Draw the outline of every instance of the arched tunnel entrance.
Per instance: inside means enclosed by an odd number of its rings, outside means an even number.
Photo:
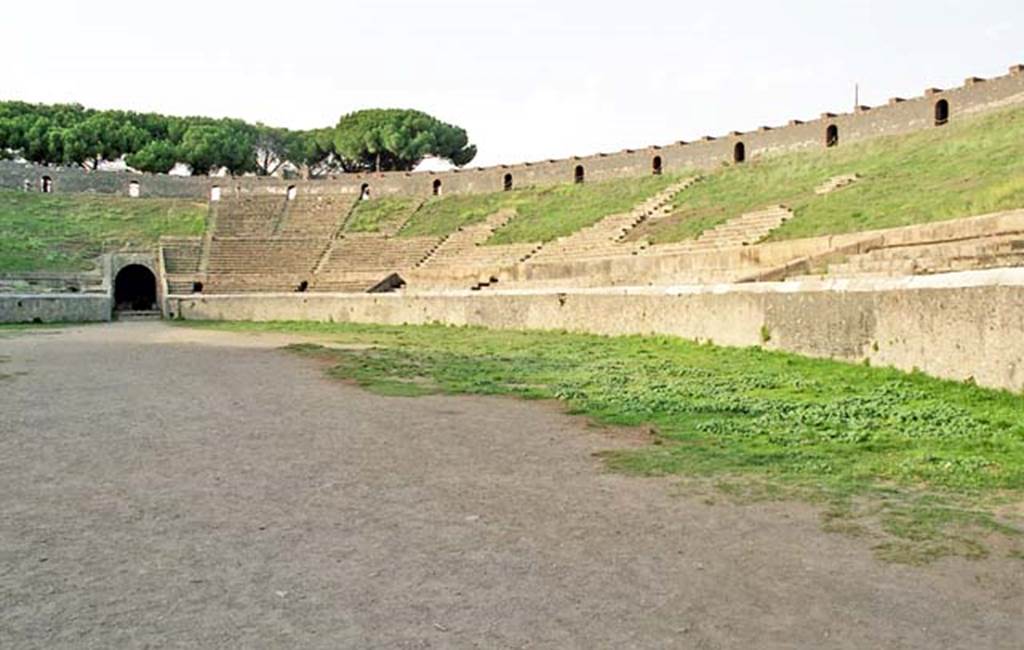
[[[154,273],[144,265],[132,264],[124,267],[117,273],[114,283],[114,299],[115,311],[149,311],[157,309],[157,282]]]

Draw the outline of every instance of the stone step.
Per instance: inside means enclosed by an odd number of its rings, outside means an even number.
[[[117,321],[153,321],[162,319],[162,313],[158,310],[118,310],[114,313]]]
[[[837,275],[856,275],[870,273],[877,273],[897,275],[906,275],[913,274],[916,268],[916,262],[912,260],[875,260],[854,258],[847,262],[829,265],[829,273]]]

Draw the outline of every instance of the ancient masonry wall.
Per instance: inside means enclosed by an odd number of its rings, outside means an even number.
[[[60,294],[8,295],[0,294],[0,323],[20,323],[101,322],[110,321],[112,316],[112,298],[105,294]]]
[[[996,270],[882,280],[771,283],[643,289],[473,293],[467,292],[408,295],[283,294],[169,297],[168,312],[177,318],[257,321],[290,320],[392,324],[442,323],[505,329],[553,329],[611,335],[665,334],[730,346],[759,346],[802,354],[911,369],[954,380],[973,379],[982,385],[1019,391],[1024,389],[1024,269]]]
[[[970,78],[960,87],[945,90],[928,88],[922,96],[911,99],[892,98],[885,106],[858,108],[854,113],[826,114],[809,121],[792,120],[786,127],[763,127],[753,132],[736,132],[720,137],[708,137],[698,141],[557,160],[438,172],[351,174],[323,180],[293,181],[253,177],[231,178],[182,177],[121,172],[87,172],[76,169],[58,169],[0,161],[0,188],[41,190],[46,177],[53,192],[91,192],[158,197],[207,198],[215,186],[220,193],[284,192],[290,185],[305,193],[357,194],[367,187],[373,196],[394,194],[430,195],[438,181],[442,193],[477,193],[501,191],[509,186],[518,187],[572,183],[580,167],[586,181],[653,174],[657,160],[663,172],[710,168],[734,162],[739,147],[746,161],[782,152],[851,142],[936,127],[938,122],[954,122],[972,114],[1024,102],[1024,66],[1015,65],[1006,76],[990,79]]]

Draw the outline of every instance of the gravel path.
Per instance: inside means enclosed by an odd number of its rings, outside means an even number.
[[[672,494],[671,483],[607,474],[592,453],[622,443],[544,405],[505,399],[435,397],[412,399],[379,397],[325,378],[317,364],[274,349],[284,339],[188,330],[157,323],[127,323],[0,335],[0,461],[0,648],[1018,648],[1024,645],[1024,562],[949,560],[922,569],[880,564],[863,541],[821,532],[817,512],[800,504],[716,505]]]

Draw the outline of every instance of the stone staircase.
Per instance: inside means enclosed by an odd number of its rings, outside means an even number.
[[[633,208],[630,212],[608,216],[591,225],[571,234],[557,239],[541,247],[525,260],[531,263],[549,263],[636,255],[649,244],[645,241],[631,242],[624,241],[630,232],[642,223],[663,217],[670,213],[671,203],[674,197],[697,181],[698,177],[692,177],[674,184]]]
[[[514,210],[509,209],[500,211],[478,223],[462,227],[442,240],[430,255],[419,264],[417,268],[432,269],[444,267],[482,267],[493,268],[517,263],[533,254],[541,245],[536,243],[505,245],[487,245],[486,243],[494,233],[509,223],[517,215]]]
[[[676,243],[648,245],[642,249],[642,254],[681,254],[702,252],[753,245],[765,239],[772,231],[794,216],[793,212],[785,206],[780,205],[744,214],[705,231],[696,239]]]
[[[117,321],[126,322],[138,322],[157,321],[162,319],[162,313],[158,310],[118,310],[113,313]]]

